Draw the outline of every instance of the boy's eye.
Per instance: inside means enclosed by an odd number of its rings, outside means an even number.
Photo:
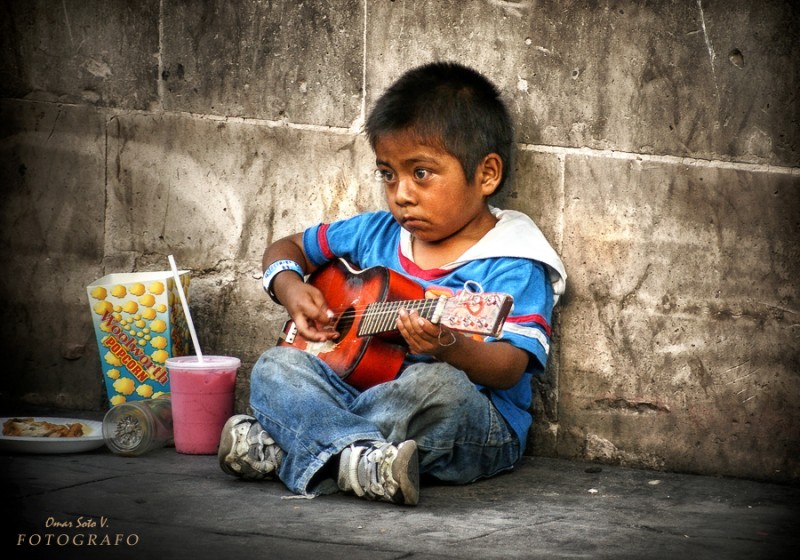
[[[429,177],[430,173],[428,170],[422,168],[418,168],[414,170],[414,175],[415,179],[420,180],[424,180]]]
[[[375,178],[376,180],[384,183],[388,183],[392,182],[394,178],[394,174],[390,171],[381,169],[377,169],[375,172]]]

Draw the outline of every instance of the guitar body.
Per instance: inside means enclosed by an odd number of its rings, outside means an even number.
[[[342,260],[337,260],[319,269],[307,281],[322,292],[331,310],[340,318],[336,320],[335,328],[340,335],[336,340],[324,342],[309,342],[297,333],[293,321],[288,321],[278,343],[279,346],[291,346],[316,355],[326,363],[343,379],[360,390],[394,379],[401,368],[407,350],[398,332],[367,336],[358,336],[359,327],[364,315],[360,312],[370,303],[419,299],[424,297],[424,291],[417,283],[386,268],[374,267],[363,270],[355,270]]]

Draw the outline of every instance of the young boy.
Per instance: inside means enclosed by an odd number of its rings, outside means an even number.
[[[509,171],[513,141],[511,120],[496,88],[479,73],[455,63],[434,63],[409,70],[380,97],[366,122],[366,134],[376,155],[377,175],[382,182],[389,211],[372,212],[329,224],[321,224],[273,243],[264,251],[264,287],[273,299],[285,306],[302,337],[309,341],[335,343],[338,333],[329,326],[333,315],[321,291],[304,281],[304,277],[332,260],[343,258],[359,270],[381,265],[416,281],[430,294],[452,296],[477,282],[485,291],[512,294],[515,303],[501,336],[482,339],[457,333],[421,317],[417,311],[399,310],[396,327],[409,349],[401,373],[392,380],[361,391],[347,383],[316,355],[283,345],[266,351],[252,369],[250,403],[254,416],[236,415],[227,422],[220,439],[219,458],[223,472],[247,479],[279,478],[294,493],[315,495],[341,490],[358,496],[409,505],[418,503],[420,475],[451,483],[466,483],[512,469],[523,453],[531,418],[531,376],[543,370],[547,359],[551,311],[567,279],[561,261],[532,221],[521,213],[492,208],[486,200],[503,186]]]

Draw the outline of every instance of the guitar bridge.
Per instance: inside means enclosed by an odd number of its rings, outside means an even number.
[[[287,321],[284,327],[284,329],[280,336],[287,344],[293,344],[297,335],[298,330],[296,325],[294,321]]]

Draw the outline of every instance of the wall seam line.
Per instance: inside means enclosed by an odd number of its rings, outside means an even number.
[[[159,5],[158,43],[158,54],[157,63],[158,67],[157,74],[157,93],[159,106],[162,112],[164,111],[164,100],[165,86],[163,78],[164,67],[163,56],[164,47],[163,43],[164,35],[164,15],[165,11],[164,6],[164,0],[160,0]]]
[[[758,172],[796,176],[800,176],[800,167],[794,167],[765,164],[738,162],[700,158],[689,156],[677,156],[646,154],[613,150],[601,150],[583,147],[579,148],[526,144],[519,144],[520,151],[546,153],[561,156],[570,155],[644,162],[651,162],[696,167],[729,169],[752,172]]]

